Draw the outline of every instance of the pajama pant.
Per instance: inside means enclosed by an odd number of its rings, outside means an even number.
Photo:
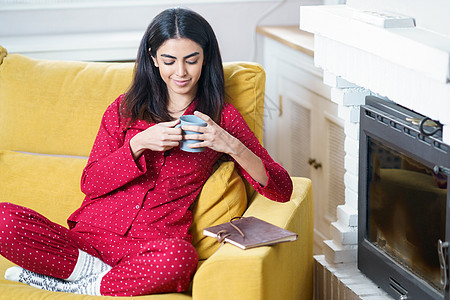
[[[190,281],[196,269],[198,259],[196,251],[190,243],[181,239],[140,239],[123,236],[87,225],[78,223],[74,229],[70,230],[49,220],[33,210],[10,203],[0,203],[0,254],[21,267],[37,273],[63,279],[67,279],[71,274],[76,264],[80,249],[100,259],[113,268],[102,278],[100,290],[102,295],[125,296],[145,295],[147,294],[186,291],[189,287]]]

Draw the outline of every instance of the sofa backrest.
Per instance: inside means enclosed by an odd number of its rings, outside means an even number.
[[[102,115],[109,104],[126,91],[131,81],[134,63],[108,63],[57,61],[32,59],[18,54],[8,54],[4,48],[0,47],[0,149],[48,154],[83,156],[88,156],[100,124]],[[236,106],[262,143],[263,127],[265,72],[257,63],[240,62],[224,63],[227,101]]]

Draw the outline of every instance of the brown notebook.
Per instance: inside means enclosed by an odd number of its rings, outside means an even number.
[[[204,229],[203,234],[206,236],[217,238],[219,242],[225,241],[243,249],[248,249],[256,247],[270,245],[283,242],[293,241],[297,240],[298,236],[297,234],[254,217],[244,217],[230,222],[210,227]]]

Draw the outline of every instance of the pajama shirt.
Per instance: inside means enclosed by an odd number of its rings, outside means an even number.
[[[191,243],[192,237],[188,230],[192,221],[191,207],[205,182],[211,174],[215,163],[223,154],[210,149],[197,153],[185,152],[176,147],[164,152],[146,150],[135,162],[129,144],[132,137],[153,125],[139,119],[128,126],[128,120],[120,114],[120,105],[123,94],[107,108],[81,180],[81,190],[86,196],[80,208],[68,218],[69,229],[54,223],[30,209],[6,203],[0,205],[0,254],[30,271],[63,279],[69,277],[76,263],[79,249],[99,258],[113,268],[102,279],[100,292],[104,295],[126,296],[186,291],[197,266],[197,254]],[[279,164],[275,162],[261,145],[240,114],[231,104],[225,104],[222,113],[220,126],[243,143],[261,159],[269,179],[267,185],[261,186],[240,166],[236,164],[240,172],[259,193],[275,201],[284,202],[289,200],[292,192],[292,183],[288,174]],[[196,104],[195,100],[184,114],[193,114]]]

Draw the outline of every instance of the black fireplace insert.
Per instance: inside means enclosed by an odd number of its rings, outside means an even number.
[[[441,124],[389,101],[368,95],[365,105],[361,107],[360,134],[359,181],[358,268],[384,290],[396,299],[449,299],[448,252],[448,241],[450,241],[450,197],[448,193],[450,170],[450,146],[442,142]]]

